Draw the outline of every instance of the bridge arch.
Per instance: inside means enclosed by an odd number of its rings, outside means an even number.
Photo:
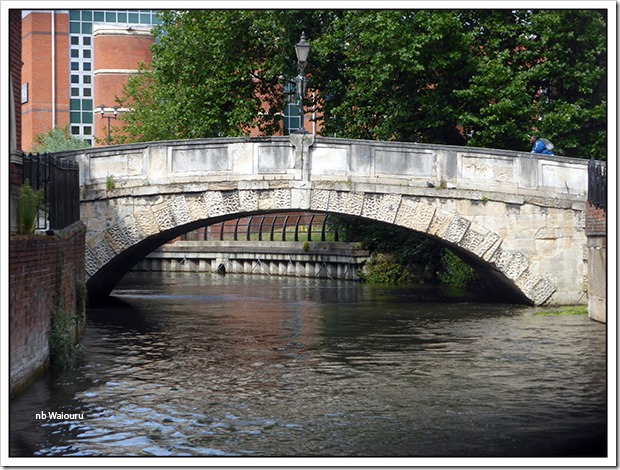
[[[433,198],[414,197],[383,193],[366,193],[328,189],[308,190],[304,197],[295,197],[295,192],[290,188],[259,190],[211,190],[198,193],[154,197],[119,214],[115,222],[93,239],[88,240],[86,251],[87,286],[91,298],[107,296],[133,265],[157,247],[179,235],[205,225],[255,214],[301,210],[347,215],[401,226],[429,236],[446,244],[458,252],[481,273],[490,285],[505,292],[509,299],[535,304],[542,304],[548,301],[557,288],[551,279],[535,275],[530,268],[531,262],[524,253],[504,249],[500,235],[444,207]],[[120,208],[130,206],[117,201]]]

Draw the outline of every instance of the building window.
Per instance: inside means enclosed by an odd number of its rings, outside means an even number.
[[[285,103],[283,119],[285,136],[300,129],[301,122],[300,117],[299,108],[297,104],[296,93],[296,83],[287,83],[284,88]]]

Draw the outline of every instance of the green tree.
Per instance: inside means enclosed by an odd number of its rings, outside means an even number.
[[[46,132],[40,133],[35,136],[34,142],[30,147],[29,152],[34,153],[47,153],[84,148],[91,146],[87,142],[69,133],[69,127],[67,126],[63,128],[56,127]]]
[[[162,23],[153,31],[157,42],[152,46],[153,58],[151,66],[142,65],[138,75],[129,80],[118,103],[135,111],[122,117],[127,123],[126,131],[136,140],[155,140],[247,135],[251,126],[256,126],[264,133],[273,133],[280,123],[283,97],[281,76],[292,78],[295,72],[294,44],[298,41],[304,27],[311,27],[320,12],[275,10],[190,10],[186,11],[166,11],[159,13]]]
[[[313,60],[319,61],[316,84],[325,100],[325,129],[327,134],[353,138],[465,144],[464,138],[458,133],[456,124],[457,114],[452,91],[466,84],[469,71],[467,37],[458,16],[451,10],[371,10],[357,11],[353,10],[334,17],[329,31],[317,37],[312,44]]]
[[[512,149],[529,149],[529,136],[534,132],[554,141],[556,154],[586,158],[605,158],[606,142],[606,39],[606,15],[604,11],[590,10],[536,10],[532,11],[490,10],[477,10],[462,13],[463,21],[468,24],[471,36],[471,61],[476,67],[467,87],[455,90],[455,96],[462,104],[461,122],[470,138],[468,145]]]
[[[535,131],[555,142],[557,154],[604,158],[606,145],[606,25],[606,10],[445,10],[214,10],[162,11],[162,24],[155,29],[152,66],[142,65],[139,75],[130,79],[118,103],[135,111],[123,116],[132,140],[156,140],[245,135],[254,125],[267,135],[278,129],[283,105],[282,85],[297,74],[294,45],[304,30],[312,48],[307,71],[310,89],[318,89],[326,136],[468,145],[529,151],[529,135]]]

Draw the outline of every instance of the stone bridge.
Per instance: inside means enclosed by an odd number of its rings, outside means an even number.
[[[344,214],[397,225],[425,234],[449,247],[471,265],[495,289],[502,292],[507,300],[539,305],[587,303],[584,218],[588,161],[502,150],[408,143],[369,141],[319,137],[298,133],[289,137],[235,138],[156,142],[86,149],[58,154],[79,162],[81,183],[81,218],[86,224],[86,279],[91,300],[108,295],[128,270],[151,251],[180,234],[210,224],[247,215],[297,210]]]

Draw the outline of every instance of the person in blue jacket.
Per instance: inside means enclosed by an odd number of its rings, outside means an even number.
[[[533,146],[531,152],[531,153],[535,154],[539,154],[554,155],[552,151],[554,145],[549,141],[545,139],[540,139],[537,135],[533,135],[530,140],[530,142]]]

